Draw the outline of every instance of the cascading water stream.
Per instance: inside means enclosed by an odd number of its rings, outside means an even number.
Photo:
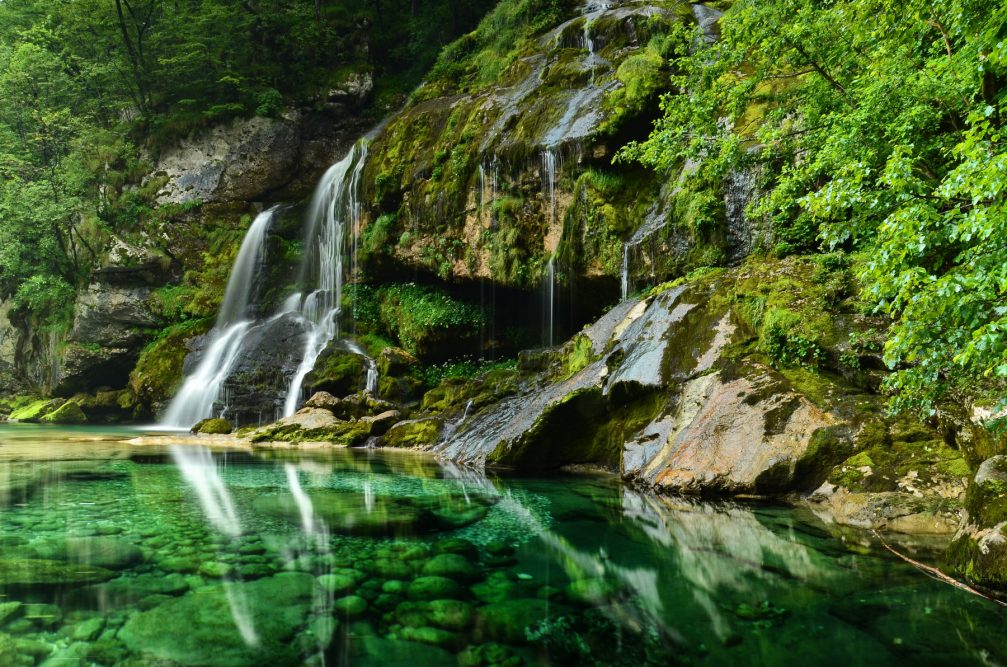
[[[165,427],[186,429],[213,414],[214,405],[220,397],[221,390],[239,354],[248,329],[253,325],[252,302],[258,286],[265,256],[265,239],[276,214],[277,206],[257,215],[246,234],[233,267],[215,325],[208,335],[208,344],[199,365],[187,378],[167,409],[162,421]]]
[[[303,298],[289,298],[285,303],[286,309],[299,315],[308,328],[301,360],[290,382],[284,403],[283,416],[290,416],[296,411],[301,401],[303,382],[327,344],[339,335],[343,288],[346,275],[344,269],[347,252],[346,240],[355,238],[363,207],[358,198],[359,185],[367,153],[367,143],[365,139],[355,145],[343,159],[329,168],[317,186],[308,211],[308,224],[305,240],[306,253],[299,270],[298,282],[302,285],[310,285],[315,288]],[[376,391],[377,380],[375,364],[373,383]],[[369,366],[368,385],[372,385],[371,370]]]

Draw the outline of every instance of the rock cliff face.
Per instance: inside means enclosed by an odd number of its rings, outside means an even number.
[[[349,111],[361,106],[372,90],[368,80],[345,94],[348,105],[322,112],[307,110],[291,110],[277,118],[238,119],[226,125],[216,127],[205,134],[183,140],[161,154],[149,178],[163,183],[157,194],[158,204],[228,204],[279,200],[287,196],[294,197],[308,193],[323,170],[365,130],[366,122]]]
[[[849,348],[850,332],[866,332],[876,323],[856,315],[827,317],[811,280],[812,264],[793,259],[768,268],[762,260],[659,292],[647,298],[625,300],[558,349],[523,356],[519,370],[441,386],[425,395],[422,408],[377,441],[388,445],[426,448],[445,458],[477,465],[544,468],[589,464],[609,468],[642,485],[675,494],[783,496],[796,493],[810,498],[814,512],[836,524],[951,535],[960,519],[969,467],[960,451],[948,447],[938,431],[909,419],[886,417],[884,398],[876,393],[873,374],[863,368],[872,356]],[[765,303],[787,303],[809,321],[823,326],[817,349],[800,361],[777,349],[771,322],[780,315],[762,314],[753,322],[750,289]]]
[[[679,25],[697,20],[686,6],[670,2],[645,2],[584,3],[561,23],[529,40],[499,74],[484,83],[476,70],[483,65],[458,56],[464,84],[433,80],[416,91],[413,103],[394,117],[372,143],[364,181],[371,206],[371,223],[363,230],[364,268],[370,276],[379,278],[417,271],[453,280],[491,280],[497,285],[533,289],[551,279],[565,298],[575,298],[580,288],[616,295],[623,279],[631,290],[727,255],[727,220],[722,209],[706,234],[690,216],[672,216],[674,207],[688,208],[688,195],[649,172],[611,162],[615,151],[629,139],[644,136],[658,112],[658,98],[669,80],[662,40]],[[739,259],[753,245],[748,237],[732,240],[740,249],[732,255]],[[480,44],[459,44],[460,53],[479,53]]]

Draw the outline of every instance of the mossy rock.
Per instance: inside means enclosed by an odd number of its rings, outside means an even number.
[[[228,420],[220,418],[209,418],[199,421],[191,430],[192,433],[209,435],[222,434],[230,434],[234,428]]]
[[[57,409],[64,404],[65,399],[59,398],[53,398],[51,399],[39,399],[13,410],[8,417],[8,421],[19,422],[36,423],[40,421],[43,416]]]
[[[305,573],[283,573],[248,583],[234,583],[227,586],[210,585],[176,598],[170,599],[149,610],[132,615],[118,635],[128,648],[161,664],[165,663],[198,666],[242,667],[265,664],[278,666],[301,664],[299,647],[293,637],[304,627],[311,609],[313,578]],[[255,632],[256,642],[249,642],[235,624],[232,607],[234,599],[242,600],[243,615]]]
[[[397,448],[422,448],[434,445],[439,441],[443,423],[437,419],[429,418],[400,422],[392,427],[383,437],[381,441],[382,446]]]
[[[363,444],[371,434],[372,424],[362,420],[352,420],[318,428],[306,428],[297,424],[279,424],[256,431],[251,437],[251,442],[255,443],[274,442],[289,442],[293,443],[310,442],[329,442],[338,446],[354,447]]]
[[[88,422],[86,415],[78,404],[74,401],[68,401],[56,409],[42,416],[39,420],[41,423],[62,424],[83,424]]]
[[[382,350],[377,359],[378,370],[382,377],[397,377],[407,373],[419,364],[419,362],[414,355],[401,348],[393,347],[389,347]]]
[[[338,397],[346,396],[359,391],[366,385],[367,367],[364,358],[358,354],[342,349],[340,341],[333,341],[326,348],[319,357],[313,369],[305,378],[304,383],[312,393],[324,391]]]
[[[379,380],[378,391],[378,396],[385,400],[395,401],[406,403],[415,401],[422,396],[424,387],[423,382],[412,376],[395,377],[382,375]]]

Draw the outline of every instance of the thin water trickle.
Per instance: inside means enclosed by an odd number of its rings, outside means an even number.
[[[629,256],[631,247],[629,242],[624,242],[623,245],[622,261],[621,266],[621,300],[627,300],[630,288],[629,279]]]
[[[542,286],[543,294],[543,341],[548,347],[554,346],[556,283],[555,252],[548,258]],[[551,147],[543,151],[541,155],[543,184],[548,198],[548,230],[554,230],[558,223],[557,180],[559,158],[558,149]]]

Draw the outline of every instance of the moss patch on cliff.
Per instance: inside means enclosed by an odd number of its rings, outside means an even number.
[[[478,306],[454,299],[445,291],[436,288],[409,283],[388,286],[378,289],[379,311],[382,324],[408,351],[425,360],[441,360],[462,354],[472,348],[488,319],[487,313]]]
[[[129,376],[129,387],[138,399],[148,405],[159,404],[169,399],[177,389],[183,378],[183,364],[188,351],[186,344],[190,338],[206,333],[212,326],[212,319],[202,319],[189,321],[167,328],[153,341],[144,348],[134,369]]]

